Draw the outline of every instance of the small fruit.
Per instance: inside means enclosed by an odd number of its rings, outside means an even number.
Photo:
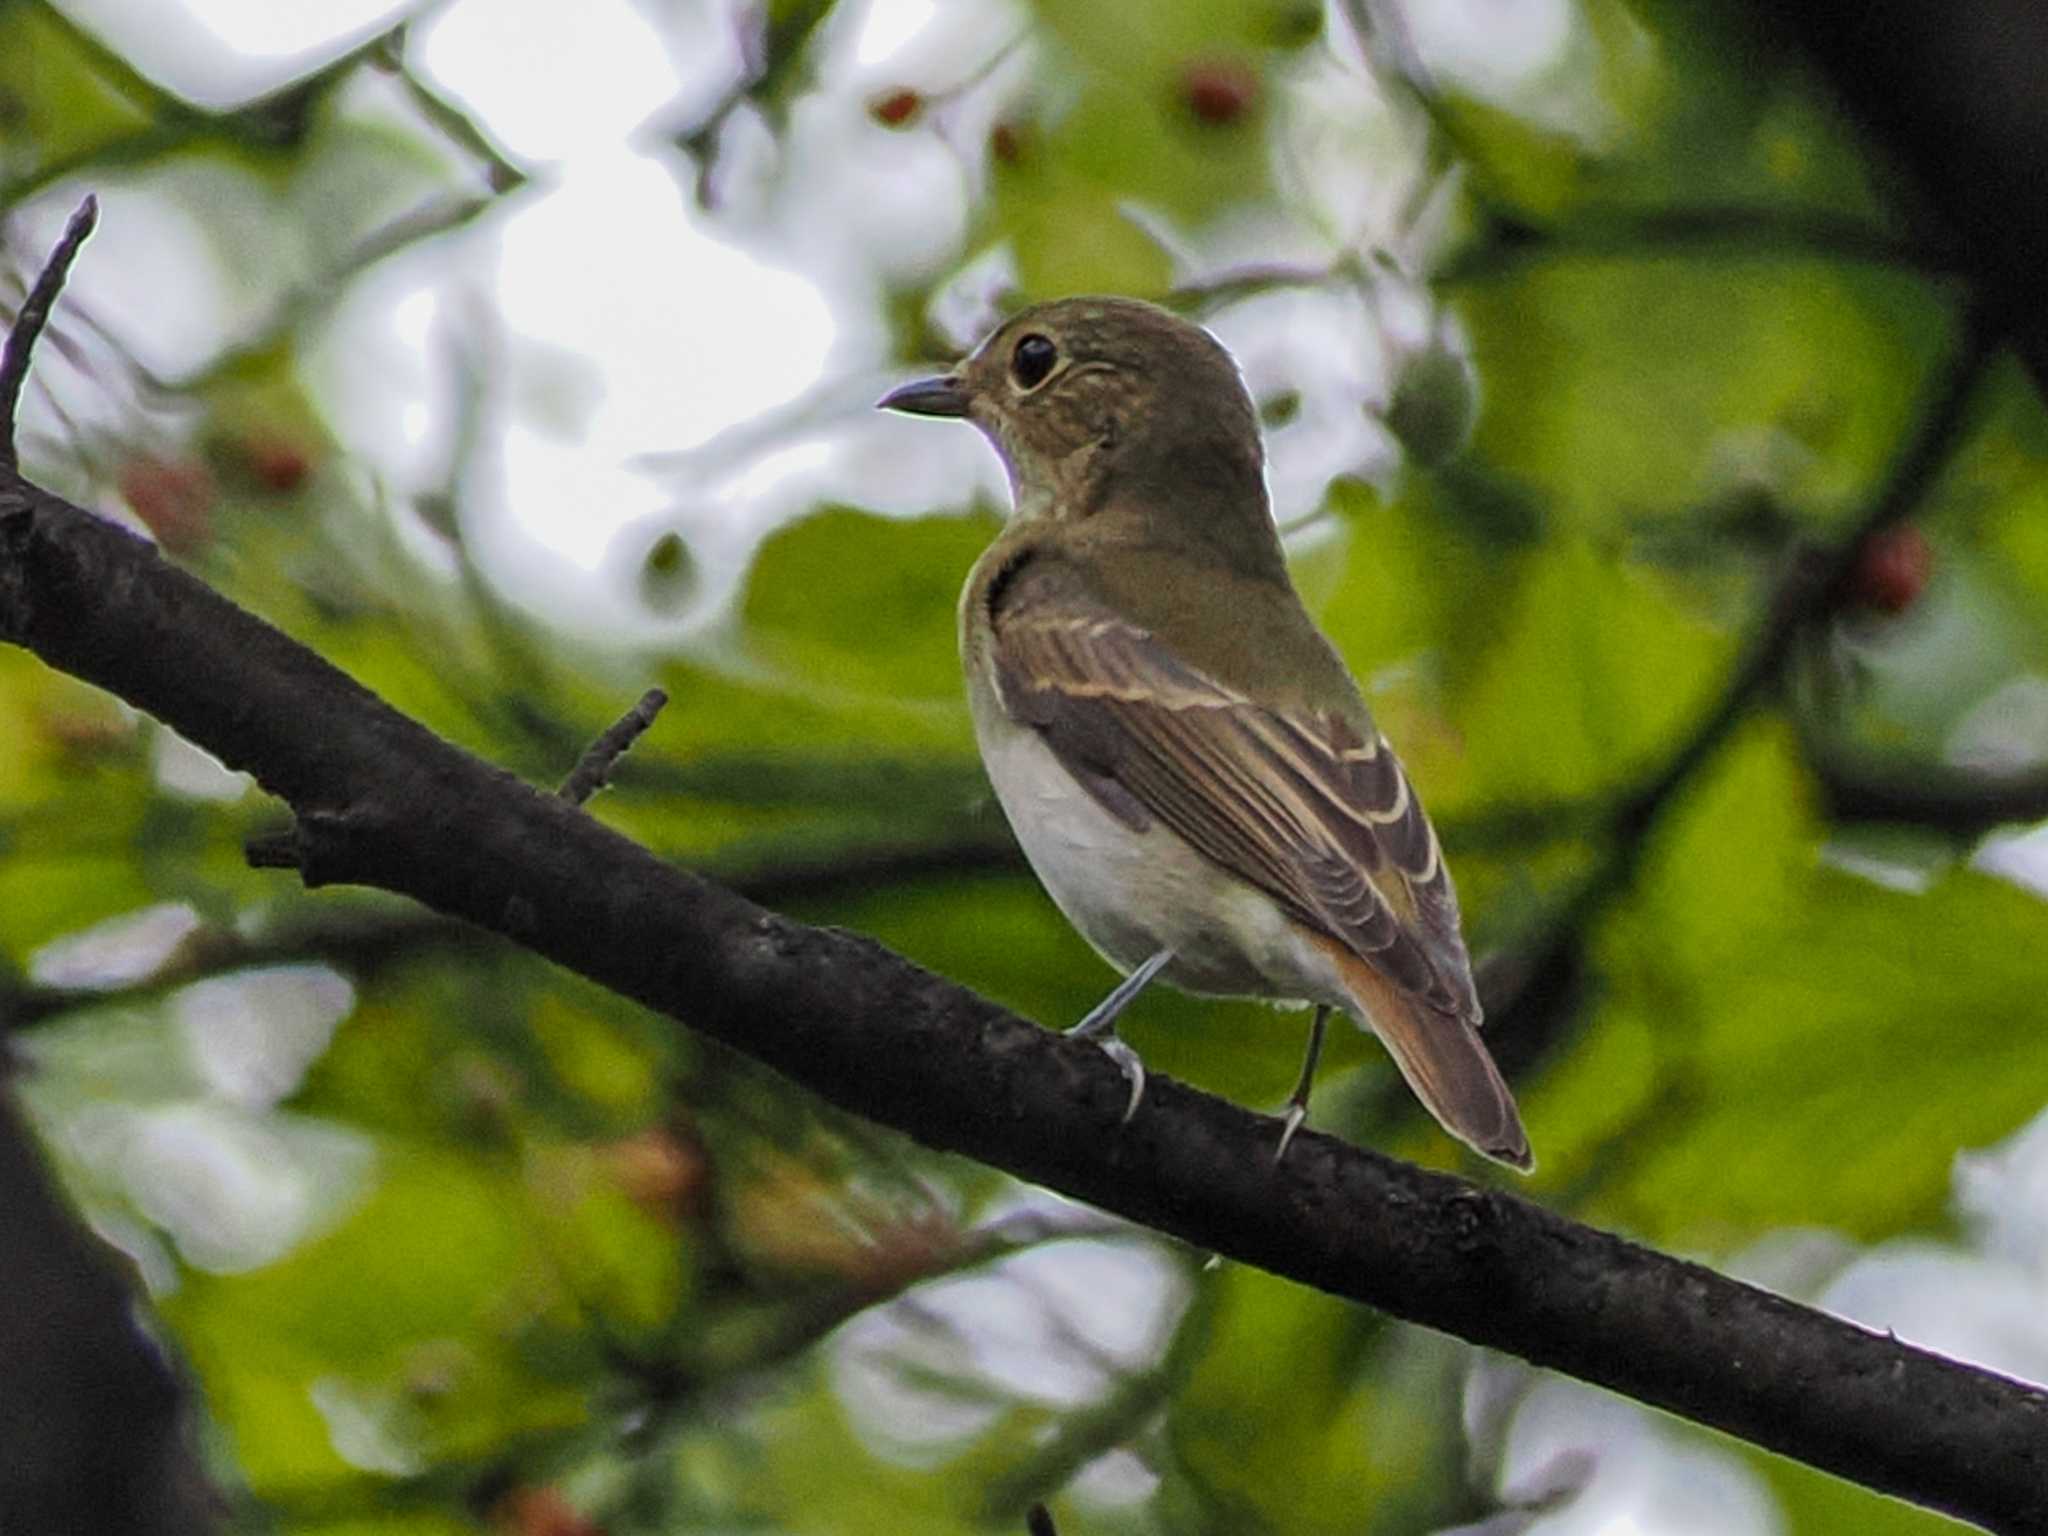
[[[118,490],[139,519],[165,550],[177,556],[192,555],[205,547],[212,537],[211,516],[217,493],[213,477],[203,464],[191,459],[171,459],[144,454],[129,460],[118,473]]]
[[[281,434],[271,434],[251,438],[241,446],[243,461],[251,477],[265,490],[282,495],[295,492],[301,488],[311,471],[311,459],[301,444]]]
[[[578,1513],[562,1494],[551,1486],[526,1485],[515,1489],[502,1500],[494,1512],[493,1525],[510,1536],[603,1536],[603,1528]]]
[[[1007,165],[1016,165],[1024,159],[1029,141],[1028,129],[1019,122],[1006,120],[997,123],[990,132],[989,149],[995,159]]]
[[[1425,468],[1438,468],[1454,459],[1468,444],[1478,413],[1477,376],[1471,364],[1439,326],[1426,345],[1399,359],[1382,420],[1413,461]]]
[[[1932,573],[1934,553],[1923,532],[1914,524],[1907,523],[1877,532],[1862,543],[1850,580],[1849,595],[1856,604],[1890,615],[1903,614],[1919,600]]]
[[[869,110],[875,120],[889,127],[902,127],[916,117],[923,106],[923,99],[917,92],[909,89],[896,89],[879,96],[871,102]]]
[[[1260,80],[1256,71],[1242,60],[1234,57],[1217,57],[1190,62],[1182,71],[1181,90],[1186,106],[1200,122],[1217,126],[1226,126],[1237,122],[1256,105],[1260,92]]]

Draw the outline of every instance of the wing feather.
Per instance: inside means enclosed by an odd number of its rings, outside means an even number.
[[[1460,930],[1456,897],[1435,836],[1397,758],[1368,721],[1361,727],[1337,712],[1294,713],[1259,704],[1183,662],[1149,631],[1121,617],[1092,593],[1077,573],[1056,560],[1033,559],[1006,581],[993,620],[996,689],[1011,717],[1031,726],[1111,811],[1136,826],[1140,816],[1162,820],[1208,859],[1263,890],[1313,931],[1333,938],[1418,1002],[1475,1023],[1480,1013]]]

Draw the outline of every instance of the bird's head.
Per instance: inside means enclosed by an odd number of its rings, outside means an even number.
[[[1202,485],[1266,518],[1259,423],[1251,400],[1231,356],[1207,331],[1156,306],[1120,297],[1075,297],[1034,305],[1007,320],[949,373],[900,387],[878,402],[884,408],[922,415],[966,418],[988,436],[1008,469],[1020,516],[1087,517],[1114,500],[1183,500],[1188,487]]]

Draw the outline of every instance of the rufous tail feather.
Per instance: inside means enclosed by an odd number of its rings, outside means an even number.
[[[1535,1166],[1527,1137],[1511,1093],[1474,1024],[1409,996],[1336,940],[1316,934],[1316,942],[1330,956],[1358,1008],[1393,1057],[1406,1082],[1445,1130],[1486,1156],[1526,1172]]]

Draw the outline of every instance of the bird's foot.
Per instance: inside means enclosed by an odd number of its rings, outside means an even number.
[[[1324,1042],[1330,1007],[1320,1004],[1313,1013],[1309,1037],[1302,1067],[1295,1087],[1289,1098],[1283,1120],[1283,1129],[1274,1157],[1276,1168],[1283,1161],[1291,1142],[1306,1120],[1310,1094]]]
[[[1283,1162],[1291,1142],[1306,1121],[1307,1115],[1307,1103],[1291,1100],[1282,1118],[1282,1131],[1272,1162],[1276,1168]]]
[[[1171,950],[1157,952],[1136,968],[1081,1021],[1066,1032],[1069,1038],[1093,1039],[1116,1064],[1131,1086],[1130,1098],[1120,1123],[1128,1124],[1135,1114],[1143,1097],[1145,1082],[1145,1069],[1136,1051],[1117,1036],[1115,1029],[1117,1019],[1132,1000],[1173,958]]]
[[[1146,1082],[1145,1069],[1137,1051],[1112,1032],[1098,1037],[1097,1043],[1116,1065],[1130,1084],[1130,1098],[1119,1123],[1126,1126],[1132,1120],[1142,1100]]]

